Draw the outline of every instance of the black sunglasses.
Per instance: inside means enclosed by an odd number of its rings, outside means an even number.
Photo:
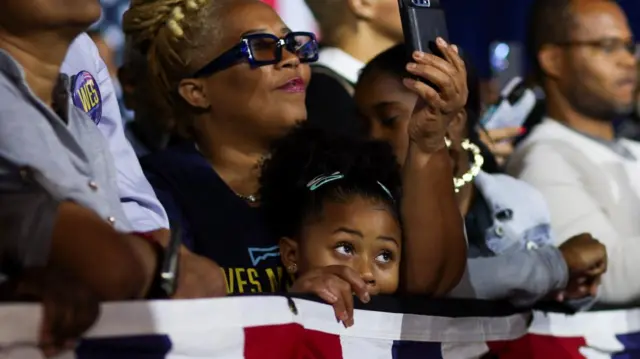
[[[193,78],[208,76],[230,67],[240,61],[246,60],[253,67],[258,67],[278,63],[282,61],[283,51],[285,50],[297,56],[301,63],[308,63],[317,61],[319,52],[318,43],[314,34],[309,32],[292,32],[281,38],[271,34],[262,33],[243,36],[239,43],[194,73]]]

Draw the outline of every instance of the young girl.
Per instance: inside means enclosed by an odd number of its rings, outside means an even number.
[[[294,275],[300,275],[317,268],[339,265],[353,268],[366,282],[370,295],[394,293],[398,288],[402,233],[398,205],[401,181],[398,163],[389,145],[383,142],[363,141],[331,135],[308,124],[302,124],[275,145],[271,157],[263,163],[260,196],[269,223],[280,240],[281,259],[288,272]]]
[[[400,176],[398,166],[390,148],[384,144],[330,136],[303,125],[275,143],[261,173],[259,197],[266,223],[272,227],[272,234],[281,239],[281,259],[288,271],[297,275],[291,291],[316,294],[332,305],[338,319],[348,326],[353,323],[353,292],[364,302],[369,302],[371,294],[392,293],[401,289],[404,293],[443,296],[459,283],[465,269],[466,247],[463,224],[457,208],[452,181],[452,167],[444,143],[446,124],[466,103],[466,91],[464,66],[456,48],[439,39],[438,46],[446,55],[444,59],[427,54],[413,53],[414,62],[407,64],[414,75],[427,79],[446,91],[438,93],[423,83],[407,79],[405,85],[430,105],[415,112],[408,129],[407,158],[402,170],[403,198],[399,198]],[[435,78],[431,75],[439,67],[447,67],[448,75]],[[401,245],[404,249],[403,261],[399,262]]]

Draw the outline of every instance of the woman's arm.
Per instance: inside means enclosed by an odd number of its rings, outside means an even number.
[[[52,234],[48,265],[72,274],[76,277],[103,300],[122,300],[144,298],[154,278],[158,261],[157,251],[151,242],[138,236],[119,233],[92,211],[71,202],[62,202],[58,208]]]
[[[7,161],[0,159],[0,271],[11,276],[29,268],[38,267],[45,267],[64,272],[76,277],[103,300],[122,300],[144,297],[154,275],[157,262],[157,253],[149,242],[140,237],[118,233],[114,228],[92,211],[72,202],[59,200],[61,194],[49,192],[58,187],[45,183],[46,179],[38,175],[32,180],[24,181],[14,174],[19,172],[18,168]]]
[[[464,225],[455,196],[453,187],[451,162],[446,147],[432,154],[425,154],[414,145],[410,145],[403,171],[403,193],[401,210],[405,237],[402,262],[402,274],[404,290],[411,293],[426,293],[436,295],[444,295],[458,284],[466,265],[466,240],[464,232]]]
[[[457,52],[457,47],[448,45],[440,37],[436,42],[444,58],[416,52],[412,55],[415,63],[409,63],[406,68],[411,74],[424,78],[425,82],[407,78],[403,80],[406,87],[415,92],[419,98],[408,125],[409,147],[403,170],[403,194],[401,207],[404,235],[403,258],[401,264],[401,286],[404,291],[419,294],[444,295],[458,284],[466,266],[466,241],[463,222],[453,188],[452,164],[444,138],[450,123],[464,107],[468,96],[465,65]]]

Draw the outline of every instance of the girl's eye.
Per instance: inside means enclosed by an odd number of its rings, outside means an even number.
[[[383,263],[388,263],[392,260],[393,256],[391,252],[386,250],[382,252],[376,257],[376,261]]]
[[[343,242],[336,244],[335,250],[339,253],[343,255],[353,255],[355,251],[353,246],[349,243]]]

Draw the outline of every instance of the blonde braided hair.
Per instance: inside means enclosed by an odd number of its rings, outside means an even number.
[[[207,44],[211,44],[212,28],[218,25],[211,15],[234,0],[132,0],[130,7],[123,16],[123,29],[127,39],[127,47],[130,52],[137,53],[139,59],[144,59],[145,63],[138,64],[137,69],[145,73],[141,80],[148,82],[147,101],[140,106],[152,106],[156,109],[149,113],[159,114],[160,118],[154,119],[163,131],[171,131],[180,123],[173,118],[182,120],[188,112],[186,104],[176,91],[181,79],[193,73],[196,60],[200,59],[202,50]]]

